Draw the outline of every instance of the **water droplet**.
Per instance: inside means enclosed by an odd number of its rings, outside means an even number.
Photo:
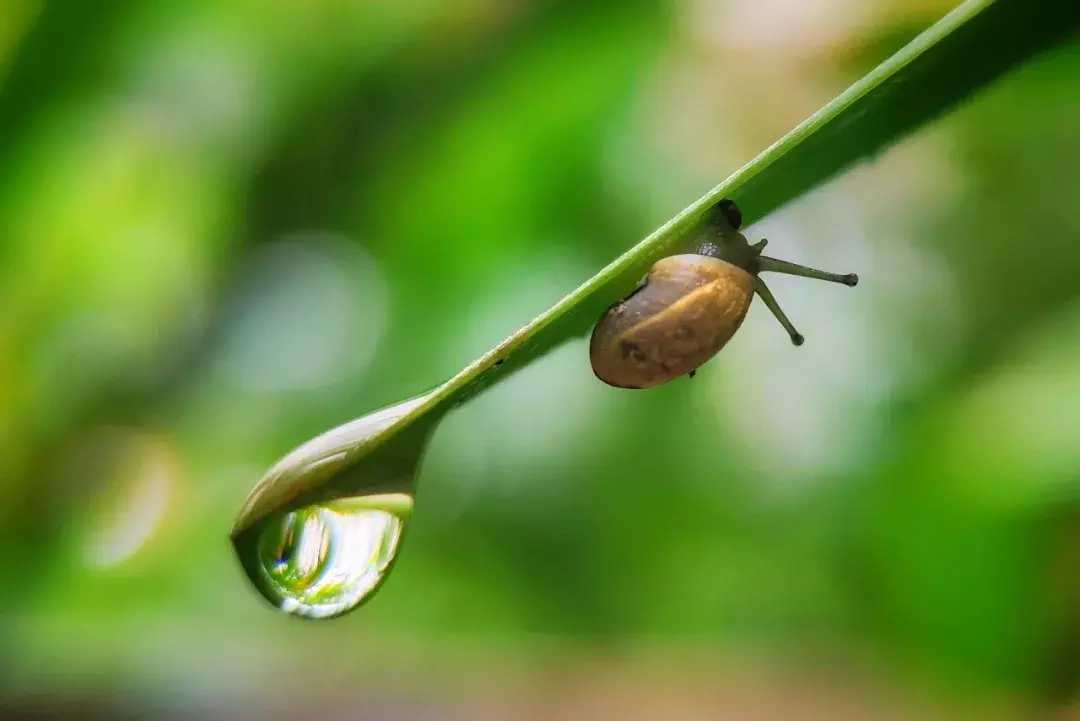
[[[286,612],[314,618],[334,616],[354,608],[378,587],[395,557],[412,505],[412,497],[406,494],[383,494],[357,498],[342,499],[323,505],[314,505],[272,517],[262,524],[258,532],[257,554],[259,579],[254,579],[264,594]]]
[[[347,612],[371,596],[390,571],[413,507],[414,481],[420,457],[440,413],[421,410],[426,395],[375,412],[334,429],[303,444],[277,463],[255,487],[241,512],[231,538],[249,579],[269,602],[290,614],[323,619]]]

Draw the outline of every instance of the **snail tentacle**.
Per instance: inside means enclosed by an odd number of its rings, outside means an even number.
[[[763,301],[787,332],[793,344],[799,346],[803,344],[804,338],[796,329],[780,307],[775,298],[764,282],[758,276],[754,276],[754,289],[757,294]]]
[[[758,272],[774,272],[810,278],[839,283],[850,286],[855,286],[858,282],[858,276],[854,274],[842,274],[827,272],[766,256],[760,256],[758,260]]]

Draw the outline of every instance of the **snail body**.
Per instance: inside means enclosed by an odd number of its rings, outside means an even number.
[[[756,292],[789,333],[793,345],[802,345],[803,338],[790,323],[758,274],[766,270],[820,279],[855,286],[858,276],[828,273],[760,255],[767,241],[763,240],[751,246],[738,231],[742,215],[733,202],[725,199],[710,211],[706,239],[697,252],[666,257],[653,265],[643,282],[631,294],[609,307],[593,330],[590,345],[590,360],[596,377],[610,385],[623,388],[649,388],[692,373],[723,348],[740,326]]]

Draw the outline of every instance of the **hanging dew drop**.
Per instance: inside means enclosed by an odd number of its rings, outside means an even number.
[[[412,414],[427,400],[425,396],[391,406],[334,429],[303,444],[277,463],[252,491],[231,534],[239,559],[252,583],[268,601],[287,613],[310,618],[328,618],[350,611],[372,596],[391,570],[413,508],[415,477],[420,457],[438,415],[433,413],[421,414],[417,422]]]
[[[260,577],[256,582],[267,597],[287,613],[314,618],[334,616],[354,608],[377,589],[393,562],[412,507],[412,498],[405,494],[382,494],[334,501],[325,505],[314,505],[269,518],[258,531],[258,562]]]

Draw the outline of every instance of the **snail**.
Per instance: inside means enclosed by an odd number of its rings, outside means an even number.
[[[722,200],[709,211],[706,228],[708,237],[696,253],[669,256],[655,263],[641,284],[626,297],[610,306],[594,328],[590,343],[590,359],[595,376],[611,386],[639,389],[657,386],[684,375],[693,376],[697,368],[714,356],[738,330],[756,292],[787,332],[794,346],[802,345],[804,338],[794,327],[758,274],[765,272],[776,272],[856,286],[858,275],[828,273],[760,254],[768,242],[764,239],[752,245],[738,230],[742,222],[741,212],[732,200]]]

